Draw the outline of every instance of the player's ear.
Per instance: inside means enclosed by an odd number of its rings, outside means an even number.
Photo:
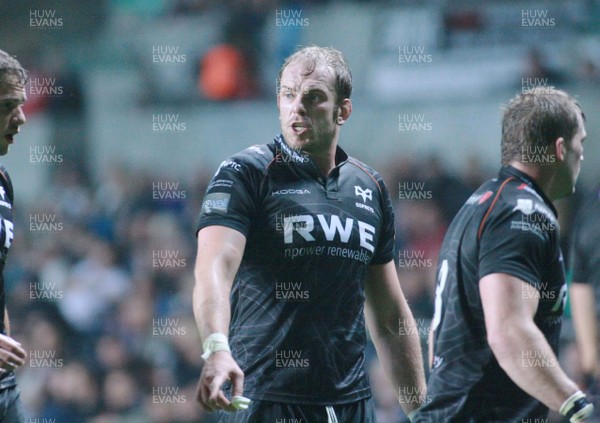
[[[567,149],[565,141],[563,137],[559,137],[555,142],[554,144],[557,158],[561,161],[564,161],[566,158]]]
[[[338,107],[338,116],[336,122],[337,124],[341,126],[342,125],[347,121],[350,116],[352,112],[352,104],[350,99],[346,98],[347,99],[342,100],[339,106]]]

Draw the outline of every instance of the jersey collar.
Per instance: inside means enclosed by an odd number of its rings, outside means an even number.
[[[557,216],[557,212],[551,200],[545,195],[543,191],[535,181],[535,180],[525,173],[509,165],[502,167],[500,171],[498,177],[502,180],[506,179],[510,177],[514,177],[519,179],[533,189],[538,196],[543,200],[546,205],[550,207],[554,215]]]

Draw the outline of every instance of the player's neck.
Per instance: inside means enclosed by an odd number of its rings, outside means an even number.
[[[335,166],[335,153],[326,152],[328,153],[321,155],[311,155],[311,159],[312,159],[316,166],[320,171],[323,177],[327,178]]]
[[[525,164],[517,161],[511,161],[509,165],[526,174],[534,181],[549,199],[553,201],[561,197],[556,195],[555,189],[556,181],[555,182],[556,171],[550,166],[537,166]]]

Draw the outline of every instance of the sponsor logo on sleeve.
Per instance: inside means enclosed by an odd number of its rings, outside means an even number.
[[[229,205],[231,194],[227,193],[210,193],[205,196],[204,201],[202,205],[202,213],[207,214],[227,214],[228,212]]]

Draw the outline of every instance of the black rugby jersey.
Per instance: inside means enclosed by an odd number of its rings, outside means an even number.
[[[336,166],[325,179],[310,158],[290,148],[280,134],[271,144],[251,147],[223,162],[211,182],[204,197],[197,230],[212,225],[223,225],[237,230],[246,236],[247,242],[242,261],[232,286],[229,340],[233,355],[245,374],[245,395],[253,399],[321,405],[353,402],[370,396],[369,383],[364,369],[366,337],[364,315],[366,270],[370,264],[386,264],[394,258],[394,215],[390,196],[380,176],[373,169],[350,157],[339,146],[336,153]]]
[[[509,166],[501,169],[499,177],[483,184],[467,201],[450,225],[441,248],[437,273],[437,283],[434,318],[432,324],[434,332],[434,361],[428,384],[428,402],[422,407],[415,421],[421,423],[427,422],[460,423],[504,422],[508,423],[532,421],[547,417],[548,409],[517,386],[499,365],[488,344],[483,311],[478,284],[480,279],[492,273],[505,273],[519,278],[538,289],[539,306],[533,319],[557,354],[562,314],[566,297],[566,287],[563,259],[559,244],[559,232],[555,209],[550,201],[533,181],[525,174]],[[524,352],[520,358],[523,366],[544,365],[545,359],[534,352]]]
[[[13,240],[14,233],[13,216],[13,188],[11,180],[5,168],[0,164],[0,314],[0,332],[5,335],[6,331],[4,319],[4,314],[6,302],[5,291],[4,268],[8,252]],[[13,372],[0,374],[0,387],[3,389],[17,384]]]
[[[578,283],[592,284],[594,289],[596,302],[597,314],[600,314],[600,242],[598,236],[600,233],[600,186],[593,191],[591,196],[580,209],[577,215],[571,239],[569,262],[570,267],[572,270],[572,281]]]

